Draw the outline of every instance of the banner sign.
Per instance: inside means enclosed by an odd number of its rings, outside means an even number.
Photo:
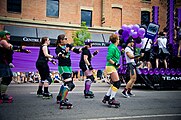
[[[158,24],[150,23],[148,26],[148,27],[145,37],[150,39],[154,40],[157,34],[158,34],[159,28],[160,26]]]

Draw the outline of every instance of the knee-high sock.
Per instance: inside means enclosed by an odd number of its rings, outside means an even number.
[[[86,80],[85,83],[85,92],[89,92],[90,91],[91,83],[93,83],[89,80]]]
[[[60,88],[59,92],[57,96],[63,96],[61,94],[64,88],[64,86],[63,84]]]
[[[110,87],[107,92],[106,95],[106,96],[110,96],[111,94],[112,88]]]
[[[1,88],[0,92],[1,90],[1,95],[5,94],[7,90],[8,86],[9,85],[0,84],[0,90]]]
[[[110,99],[115,98],[115,96],[118,90],[118,88],[114,87],[116,86],[111,85],[111,94]]]
[[[68,94],[69,88],[66,86],[64,86],[60,95],[61,95],[61,101],[66,99]]]

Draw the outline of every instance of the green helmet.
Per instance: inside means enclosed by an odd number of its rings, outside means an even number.
[[[6,38],[5,34],[6,35],[9,34],[10,36],[10,32],[6,30],[4,31],[0,31],[0,38]]]

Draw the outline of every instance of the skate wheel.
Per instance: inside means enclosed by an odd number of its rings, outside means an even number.
[[[88,98],[88,96],[83,96],[86,98]]]
[[[106,101],[104,100],[101,101],[105,104],[106,104]]]
[[[58,107],[61,109],[63,109],[63,106]]]
[[[67,106],[67,109],[71,109],[73,107],[71,106]]]
[[[94,96],[90,96],[90,98],[94,98]]]
[[[6,102],[11,103],[13,102],[13,100],[9,100]]]

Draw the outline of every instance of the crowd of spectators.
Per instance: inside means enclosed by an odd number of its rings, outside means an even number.
[[[37,70],[36,72],[13,72],[13,82],[16,83],[20,84],[25,83],[38,83],[41,79],[39,74]],[[105,70],[95,70],[94,68],[93,73],[94,76],[96,81],[104,82],[108,82],[109,81],[107,76],[105,72],[103,71]],[[83,81],[87,78],[83,75],[85,74],[80,70],[76,70],[78,71],[73,71],[72,74],[72,79],[75,81]],[[59,71],[53,71],[49,74],[51,74],[51,77],[53,81],[53,83],[60,83],[62,78],[61,79],[61,75],[57,72]]]

